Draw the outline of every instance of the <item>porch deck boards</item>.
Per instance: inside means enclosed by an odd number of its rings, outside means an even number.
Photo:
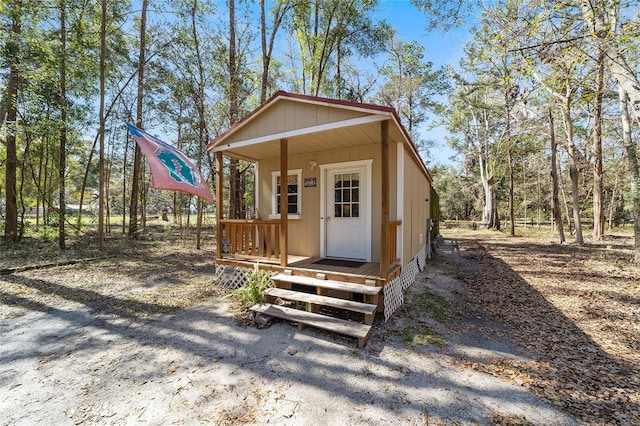
[[[345,273],[368,276],[378,276],[380,271],[380,264],[375,262],[369,262],[356,268],[350,267],[320,264],[314,263],[322,259],[318,257],[310,257],[289,263],[289,266],[299,268],[325,271],[341,273]]]
[[[376,279],[381,285],[397,276],[401,270],[400,264],[390,265],[387,277],[380,277],[380,264],[376,262],[370,262],[355,268],[341,266],[317,264],[316,262],[322,258],[296,255],[289,255],[286,268],[280,265],[280,259],[246,255],[232,254],[225,254],[223,258],[216,259],[217,264],[249,268],[253,268],[257,262],[264,268],[272,271],[281,272],[287,269],[294,269],[303,273],[307,271],[309,276],[314,276],[318,273],[324,273],[336,277],[345,277],[345,281],[353,281],[357,282],[364,281],[358,278]]]

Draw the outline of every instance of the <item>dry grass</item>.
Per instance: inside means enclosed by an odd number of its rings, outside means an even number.
[[[130,316],[145,316],[157,313],[165,313],[190,306],[199,301],[220,294],[215,277],[215,256],[212,249],[194,250],[195,241],[181,236],[178,228],[170,229],[149,227],[138,239],[130,239],[119,234],[111,236],[106,243],[106,251],[98,251],[92,237],[70,242],[69,249],[62,251],[55,248],[55,244],[36,240],[26,240],[18,245],[2,251],[0,261],[5,273],[0,276],[0,317],[19,315],[26,310],[47,310],[68,302],[79,308],[86,307],[94,312]],[[15,268],[34,268],[25,271],[10,273]]]

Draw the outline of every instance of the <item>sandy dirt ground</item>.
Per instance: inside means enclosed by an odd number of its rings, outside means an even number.
[[[93,296],[93,291],[76,289],[82,297],[39,300],[38,293],[59,273],[72,271],[82,277],[82,264],[0,276],[4,296],[0,309],[0,392],[0,425],[245,424],[312,425],[480,424],[557,425],[577,424],[576,420],[553,404],[516,383],[466,367],[469,362],[480,363],[498,359],[510,359],[525,363],[531,358],[523,348],[480,330],[487,319],[466,310],[460,301],[467,287],[446,264],[473,269],[473,264],[462,262],[456,247],[444,245],[406,293],[407,303],[387,323],[378,317],[368,345],[358,350],[354,340],[308,328],[301,332],[291,323],[277,322],[265,329],[238,326],[227,297],[210,297],[185,309],[147,315],[124,315],[100,307],[109,300]],[[434,296],[445,314],[433,316],[424,310],[425,294]],[[7,291],[32,284],[23,296]],[[138,287],[151,286],[149,281],[139,280]]]

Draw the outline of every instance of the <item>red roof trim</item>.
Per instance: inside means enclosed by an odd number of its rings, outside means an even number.
[[[371,110],[390,113],[395,113],[395,108],[372,104],[368,104],[349,101],[337,99],[320,97],[300,94],[289,93],[281,91],[277,93],[284,97],[313,102],[318,102],[355,108]]]

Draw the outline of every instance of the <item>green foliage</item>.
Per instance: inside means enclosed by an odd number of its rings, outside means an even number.
[[[416,296],[416,305],[420,312],[440,322],[449,322],[454,318],[456,314],[451,303],[444,298],[427,291],[426,291]]]
[[[370,14],[377,2],[373,0],[360,0],[347,2],[340,0],[315,0],[307,2],[302,2],[296,5],[287,23],[290,31],[298,41],[302,79],[293,83],[295,91],[317,95],[337,96],[341,91],[340,64],[348,57],[360,52],[371,54],[379,44],[383,31],[378,30],[370,18]]]
[[[416,324],[408,326],[401,330],[401,338],[404,343],[409,344],[415,344],[419,345],[432,344],[440,347],[444,346],[446,342],[444,338],[440,336],[430,327],[424,324]]]
[[[413,295],[411,300],[410,307],[414,314],[421,317],[424,316],[431,318],[442,323],[449,323],[464,314],[464,311],[445,298],[426,290],[421,293]]]
[[[248,307],[261,302],[263,299],[263,291],[274,286],[273,282],[271,279],[271,275],[268,271],[259,269],[256,263],[256,268],[247,274],[247,278],[246,282],[232,293],[239,301],[243,307]]]
[[[393,106],[401,118],[402,123],[412,136],[414,142],[418,143],[420,136],[419,126],[428,121],[428,113],[439,113],[444,110],[444,106],[436,100],[439,95],[443,95],[450,90],[450,82],[446,67],[434,69],[434,64],[425,59],[425,48],[416,41],[405,42],[395,37],[386,44],[385,48],[387,55],[386,64],[380,68],[380,74],[386,77],[386,82],[381,86],[376,95],[376,101],[381,104]]]
[[[481,190],[474,176],[470,176],[462,173],[458,170],[451,168],[435,167],[432,171],[436,178],[434,181],[434,186],[440,198],[441,218],[448,219],[458,219],[467,220],[479,216],[482,208],[479,202]]]
[[[434,115],[439,115],[454,137],[448,140],[464,161],[460,170],[433,172],[444,218],[479,218],[484,196],[480,178],[493,178],[500,215],[507,206],[510,164],[515,175],[514,204],[515,216],[545,220],[549,215],[547,109],[558,115],[567,99],[571,106],[573,138],[585,161],[581,164],[580,197],[582,216],[591,213],[590,147],[593,117],[596,45],[584,37],[586,24],[573,4],[517,1],[481,2],[411,0],[429,29],[443,30],[473,20],[477,22],[457,71],[455,92],[444,103],[441,95],[450,91],[451,72],[430,62],[434,47],[400,39],[381,13],[388,6],[378,0],[313,0],[308,1],[276,0],[268,2],[267,32],[280,25],[266,76],[267,95],[279,89],[393,106],[428,165],[429,141],[423,138],[425,125],[435,125]],[[97,3],[71,0],[61,3],[25,0],[0,2],[0,63],[6,69],[15,62],[20,68],[16,141],[19,166],[17,180],[18,204],[56,208],[60,187],[60,130],[63,124],[67,134],[64,179],[67,203],[96,207],[98,186],[97,113],[101,14]],[[256,23],[257,2],[235,2],[236,15],[234,88],[230,80],[228,3],[208,0],[197,2],[177,1],[156,4],[148,13],[142,126],[173,143],[198,162],[205,176],[212,176],[213,158],[202,150],[207,141],[226,130],[235,120],[258,105],[261,68],[260,29]],[[106,119],[106,186],[109,214],[120,215],[128,209],[131,194],[133,143],[121,124],[135,119],[140,6],[125,0],[109,1],[107,13]],[[634,2],[621,2],[618,10],[611,10],[612,37],[632,67],[638,64],[638,21]],[[149,176],[146,171],[140,194],[148,215],[167,209],[175,210],[179,223],[193,204],[187,196],[148,189]],[[640,195],[627,192],[631,183],[618,164],[605,166],[605,199],[630,208]],[[612,87],[607,86],[605,100],[606,119],[604,125],[604,160],[620,156],[618,106]],[[241,196],[250,207],[255,191],[252,170],[245,165]],[[60,59],[65,58],[66,120],[61,123]],[[61,52],[60,6],[65,5],[65,50]],[[565,150],[559,149],[562,182],[568,182]],[[5,150],[0,142],[0,183],[6,179]],[[564,140],[563,120],[556,120],[556,134]],[[12,36],[13,21],[20,22],[20,36]],[[52,230],[57,227],[57,217],[44,220]],[[233,114],[229,109],[232,90],[237,98]],[[0,88],[6,90],[8,73],[0,81]],[[0,140],[6,137],[8,129],[0,127]],[[221,188],[227,204],[229,188]],[[612,74],[607,68],[607,85]]]

